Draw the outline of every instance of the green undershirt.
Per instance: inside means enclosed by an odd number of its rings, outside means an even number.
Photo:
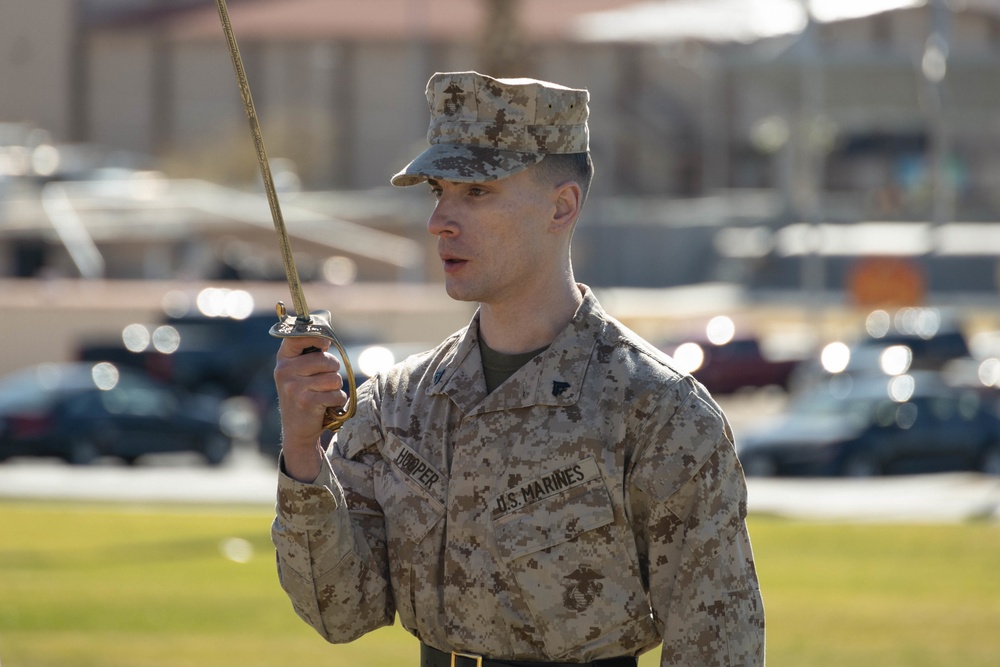
[[[480,336],[479,346],[482,357],[487,393],[490,393],[499,386],[530,360],[545,350],[548,346],[530,352],[517,354],[507,354],[495,351],[487,346]]]

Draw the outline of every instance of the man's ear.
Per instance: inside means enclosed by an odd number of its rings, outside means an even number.
[[[550,225],[550,231],[559,232],[571,228],[579,216],[582,206],[582,189],[576,181],[570,180],[555,187],[555,204],[554,213]]]

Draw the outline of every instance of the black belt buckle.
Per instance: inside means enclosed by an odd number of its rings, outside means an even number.
[[[451,651],[450,667],[464,667],[468,663],[462,662],[458,662],[459,659],[472,660],[475,667],[483,667],[483,656],[459,651]]]

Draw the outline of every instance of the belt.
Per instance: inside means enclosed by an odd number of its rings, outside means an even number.
[[[493,659],[470,653],[457,651],[445,652],[421,643],[421,652],[420,667],[637,667],[637,657],[622,657],[599,660],[583,663],[547,662],[505,660]]]

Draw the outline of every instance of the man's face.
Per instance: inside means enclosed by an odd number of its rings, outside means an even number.
[[[437,204],[428,221],[428,231],[438,237],[438,250],[445,274],[446,291],[454,299],[495,305],[511,299],[523,298],[538,289],[544,289],[557,259],[558,242],[554,234],[549,233],[549,223],[556,209],[555,188],[533,177],[531,167],[504,179],[482,183],[457,183],[439,180],[428,181]]]

